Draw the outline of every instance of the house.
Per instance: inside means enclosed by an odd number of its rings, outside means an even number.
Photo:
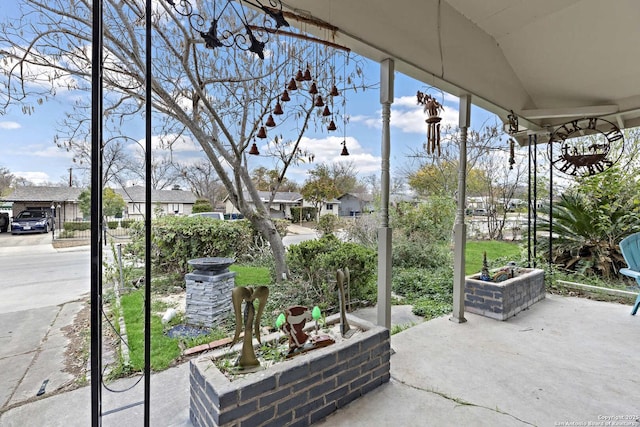
[[[276,192],[270,207],[270,214],[271,218],[290,219],[292,216],[291,207],[303,205],[303,197],[300,193],[294,192]],[[240,213],[232,203],[228,195],[225,199],[225,214],[235,214]],[[272,194],[271,192],[265,191],[258,191],[261,200],[266,207]],[[243,198],[253,207],[254,205],[248,192],[243,192]]]
[[[340,212],[341,201],[337,199],[331,199],[333,200],[323,201],[319,206],[318,218],[323,215],[331,214],[339,216]],[[303,201],[303,207],[310,207],[315,208],[317,207],[314,203]]]
[[[192,192],[179,189],[165,190],[151,190],[151,198],[153,206],[152,211],[152,216],[167,215],[188,215],[192,213],[192,209],[197,197]],[[127,203],[123,217],[129,219],[143,219],[145,210],[145,187],[141,186],[133,186],[113,190],[118,194],[122,196]]]
[[[5,202],[12,202],[12,217],[16,216],[20,211],[28,209],[44,209],[49,210],[54,218],[55,227],[60,227],[63,222],[82,219],[82,213],[79,208],[78,203],[79,196],[84,189],[75,187],[24,186],[15,188],[13,192],[2,200]]]
[[[5,202],[12,202],[12,216],[16,215],[21,211],[27,209],[50,209],[54,218],[56,226],[60,227],[62,223],[70,221],[81,221],[86,216],[80,208],[78,203],[80,194],[87,189],[83,188],[69,187],[25,186],[15,188],[13,193],[1,200]],[[152,200],[154,204],[153,213],[155,217],[159,213],[183,215],[190,214],[196,199],[192,192],[180,190],[152,190]],[[141,186],[136,186],[113,190],[123,197],[127,204],[123,213],[124,218],[142,219],[145,211],[145,188]]]
[[[337,198],[340,203],[339,216],[358,216],[364,213],[369,213],[374,210],[373,201],[373,195],[365,193],[346,193]]]

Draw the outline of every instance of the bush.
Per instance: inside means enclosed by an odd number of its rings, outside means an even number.
[[[322,235],[333,234],[337,230],[340,223],[340,219],[336,215],[332,214],[326,214],[321,216],[319,220],[316,228]]]
[[[152,220],[152,252],[151,256],[154,267],[163,272],[177,272],[185,275],[188,271],[187,261],[194,258],[209,257],[232,257],[240,260],[249,253],[252,245],[252,231],[248,221],[218,221],[200,217],[188,217],[167,216]],[[144,254],[144,222],[140,221],[132,225],[130,234],[132,240],[127,249],[135,254]]]
[[[292,274],[299,276],[301,280],[308,282],[319,300],[313,305],[318,305],[322,308],[338,307],[338,298],[335,280],[335,276],[337,269],[348,267],[351,276],[350,291],[350,301],[359,301],[366,304],[375,302],[376,298],[375,274],[376,270],[376,255],[374,251],[353,243],[342,242],[332,235],[327,235],[317,240],[309,240],[290,247],[288,253],[288,261]]]
[[[394,270],[394,274],[392,280],[392,288],[393,292],[406,298],[407,302],[413,304],[413,313],[417,315],[425,317],[427,320],[451,312],[452,308],[453,294],[453,270],[449,266],[437,269],[421,269],[417,268],[401,269]]]
[[[118,221],[107,221],[107,225],[109,229],[114,230],[118,228]]]
[[[64,230],[68,232],[89,230],[91,227],[91,222],[89,221],[68,221],[63,224],[63,226]]]
[[[302,216],[302,221],[306,221],[308,216],[309,220],[314,220],[316,217],[316,212],[317,212],[316,208],[310,207],[304,207],[293,206],[291,209],[291,222],[296,223],[300,223]]]
[[[451,252],[448,245],[439,242],[417,241],[413,241],[403,237],[397,237],[393,244],[392,259],[392,265],[395,267],[408,268],[412,267],[421,268],[435,268],[435,269],[452,265],[452,261]]]
[[[121,220],[120,222],[120,226],[123,228],[127,229],[131,227],[131,225],[138,221],[130,219],[128,220]]]

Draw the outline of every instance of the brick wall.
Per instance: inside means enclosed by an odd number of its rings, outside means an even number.
[[[235,284],[235,272],[228,272],[212,276],[192,273],[185,274],[186,288],[186,307],[185,314],[186,322],[190,325],[206,327],[214,327],[227,317],[231,310],[232,306],[231,294]]]
[[[257,372],[237,381],[230,382],[215,366],[208,355],[191,362],[190,385],[191,389],[190,418],[194,426],[233,426],[242,427],[273,426],[308,426],[324,418],[331,413],[388,381],[390,377],[390,337],[389,330],[349,316],[349,325],[369,328],[364,332],[344,341],[300,355]]]
[[[544,271],[540,269],[526,269],[525,273],[517,277],[498,283],[482,281],[475,276],[467,276],[465,282],[465,310],[469,312],[500,320],[505,320],[537,302],[545,297]]]

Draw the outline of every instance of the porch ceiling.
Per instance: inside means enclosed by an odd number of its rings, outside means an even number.
[[[581,116],[596,116],[606,118],[622,127],[640,126],[640,5],[637,0],[617,0],[609,2],[598,0],[349,0],[283,0],[284,8],[296,14],[321,20],[337,27],[335,42],[347,46],[357,53],[377,61],[387,58],[395,59],[396,70],[456,95],[471,93],[474,104],[497,114],[504,122],[511,109],[520,117],[520,126],[536,132]],[[327,38],[327,30],[290,20],[291,24]]]

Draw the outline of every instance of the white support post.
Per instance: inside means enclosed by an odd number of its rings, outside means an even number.
[[[460,97],[459,119],[460,135],[460,149],[457,200],[457,208],[454,229],[454,272],[453,295],[453,312],[450,320],[454,322],[461,323],[466,322],[464,315],[465,270],[465,257],[466,235],[465,213],[466,201],[466,175],[467,153],[467,131],[470,124],[470,116],[471,96],[467,94]]]
[[[389,226],[389,204],[390,182],[390,111],[394,95],[394,61],[388,57],[380,63],[380,100],[382,107],[381,178],[381,211],[382,221],[381,226],[378,230],[378,280],[377,325],[391,329],[391,278],[392,230]]]

